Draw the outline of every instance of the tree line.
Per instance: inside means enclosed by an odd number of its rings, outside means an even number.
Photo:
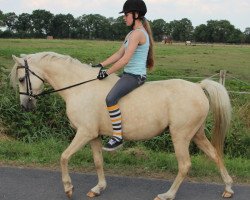
[[[67,38],[70,39],[90,39],[113,40],[123,40],[125,35],[129,32],[129,28],[125,26],[122,16],[115,18],[107,18],[98,14],[90,14],[88,15],[84,14],[80,17],[74,18],[72,14],[57,14],[55,15],[48,11],[39,9],[33,11],[32,14],[24,13],[17,15],[14,12],[4,13],[0,10],[0,38],[44,38],[48,36],[52,36],[59,39]],[[186,41],[188,40],[197,42],[214,43],[250,43],[250,27],[246,27],[244,32],[236,28],[228,20],[210,20],[205,24],[194,27],[189,19],[184,18],[180,20],[175,20],[168,22],[164,21],[164,19],[157,19],[150,22],[155,41],[161,41],[164,37],[168,36],[172,37],[174,41]]]

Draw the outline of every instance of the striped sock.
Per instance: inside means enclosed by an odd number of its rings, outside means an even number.
[[[113,136],[115,136],[117,138],[122,139],[122,130],[121,121],[122,119],[120,110],[118,105],[116,103],[116,105],[108,107],[107,108],[109,112],[109,115],[111,119],[113,130]]]

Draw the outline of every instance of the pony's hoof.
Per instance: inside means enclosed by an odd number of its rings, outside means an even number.
[[[165,200],[165,197],[164,199],[163,199],[157,196],[154,200]],[[166,200],[174,200],[174,198],[167,198]]]
[[[223,198],[231,198],[233,195],[233,193],[226,191],[224,191],[222,195]]]
[[[73,189],[72,187],[72,189],[66,192],[67,197],[70,199],[72,198],[73,194],[74,187]]]
[[[90,190],[87,194],[88,197],[92,198],[100,195],[100,194],[94,192]]]
[[[66,194],[69,199],[72,198],[73,192],[72,190],[68,191],[67,190]]]

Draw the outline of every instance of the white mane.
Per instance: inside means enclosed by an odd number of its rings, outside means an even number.
[[[43,61],[63,61],[64,63],[67,62],[67,64],[75,64],[79,65],[80,63],[82,66],[82,63],[78,60],[71,57],[67,55],[64,55],[53,52],[40,52],[40,53],[25,55],[25,58],[38,61],[40,62]]]

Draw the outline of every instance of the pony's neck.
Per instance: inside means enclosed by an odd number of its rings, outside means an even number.
[[[44,75],[44,79],[56,90],[59,89],[78,83],[92,79],[96,78],[97,74],[96,70],[91,68],[88,66],[83,64],[69,63],[65,63],[61,61],[51,61],[42,67]],[[59,92],[60,95],[66,100],[69,95],[69,90],[64,90]]]

